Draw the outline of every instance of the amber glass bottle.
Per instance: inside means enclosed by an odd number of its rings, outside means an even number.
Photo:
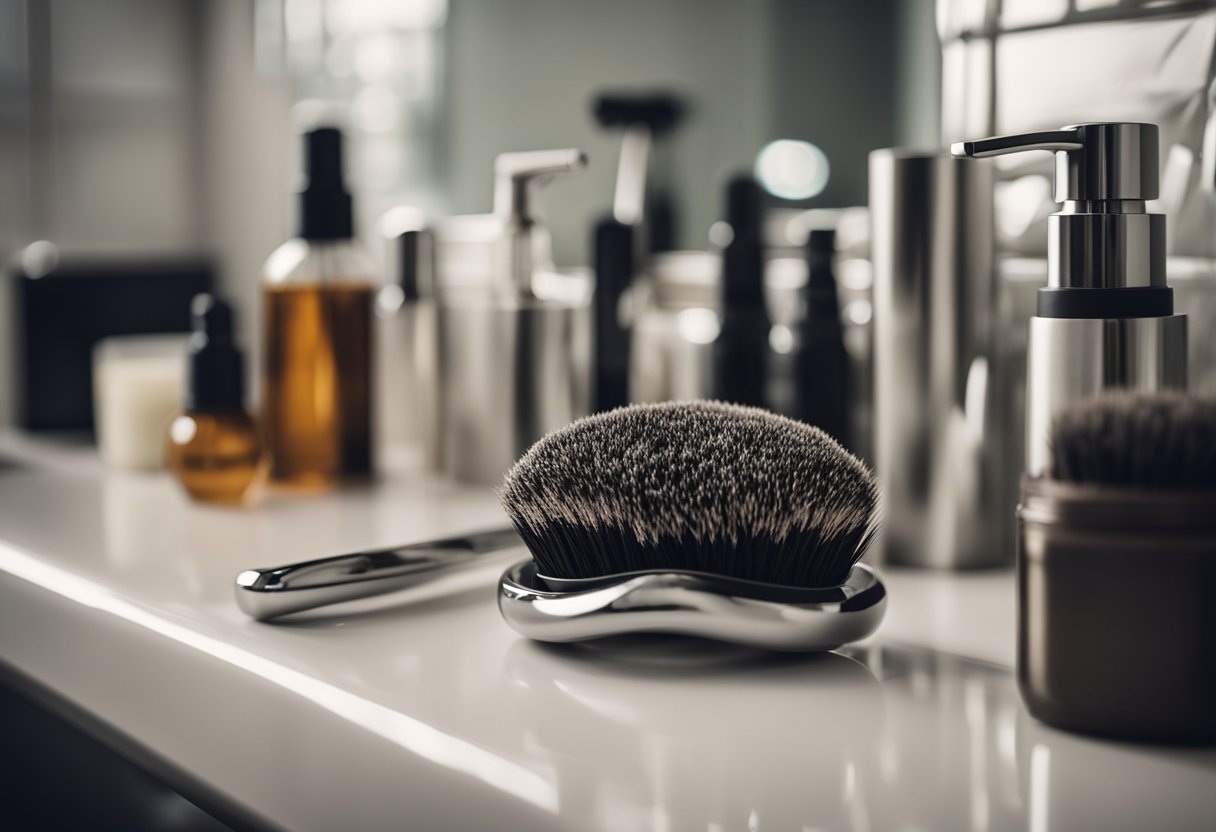
[[[167,458],[170,469],[189,495],[199,501],[240,503],[245,500],[261,471],[261,445],[256,424],[243,407],[243,357],[232,341],[232,316],[229,306],[209,295],[198,295],[192,304],[193,332],[191,338],[184,412],[171,422],[167,442]]]
[[[347,478],[369,476],[373,470],[371,365],[374,286],[370,262],[354,242],[351,201],[343,183],[341,171],[341,136],[335,128],[320,128],[304,135],[307,183],[300,195],[300,224],[298,237],[282,245],[267,261],[263,291],[263,338],[262,419],[271,480],[282,486],[307,488],[326,487]]]
[[[225,411],[187,412],[175,418],[170,427],[168,451],[169,467],[188,494],[198,501],[239,503],[245,501],[260,472],[261,446],[256,424],[248,413],[239,408]]]

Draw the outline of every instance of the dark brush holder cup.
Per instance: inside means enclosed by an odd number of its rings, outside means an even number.
[[[1029,476],[1023,480],[1018,539],[1018,683],[1029,712],[1043,722],[1066,730],[1136,741],[1199,744],[1216,742],[1216,491],[1149,490],[1073,483]]]

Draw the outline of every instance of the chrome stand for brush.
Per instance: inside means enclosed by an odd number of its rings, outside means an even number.
[[[498,600],[501,615],[512,628],[535,641],[574,642],[645,631],[694,636],[771,650],[812,652],[828,651],[871,635],[881,623],[886,607],[886,589],[870,568],[857,563],[840,586],[812,589],[793,588],[694,572],[662,571],[632,572],[588,580],[555,579],[538,576],[531,558],[507,569],[500,582]]]

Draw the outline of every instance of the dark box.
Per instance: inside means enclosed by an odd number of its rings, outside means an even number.
[[[44,274],[31,274],[19,267],[11,273],[14,325],[12,338],[18,425],[28,430],[87,430],[93,427],[92,350],[104,338],[119,335],[188,332],[190,321],[190,300],[198,293],[212,291],[215,267],[205,258],[146,258],[125,260],[96,258],[61,261]]]

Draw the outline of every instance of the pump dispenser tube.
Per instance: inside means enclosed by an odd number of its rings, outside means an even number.
[[[1048,286],[1039,291],[1037,315],[1030,320],[1027,362],[1027,473],[1034,478],[1043,474],[1048,460],[1048,435],[1053,417],[1067,405],[1108,388],[1131,388],[1147,392],[1187,386],[1186,316],[1173,314],[1173,292],[1165,283],[1165,216],[1148,212],[1146,202],[1159,196],[1158,126],[1138,123],[1086,123],[1049,131],[960,142],[952,146],[953,155],[979,158],[1032,150],[1048,150],[1056,155],[1055,199],[1063,209],[1048,218]]]

